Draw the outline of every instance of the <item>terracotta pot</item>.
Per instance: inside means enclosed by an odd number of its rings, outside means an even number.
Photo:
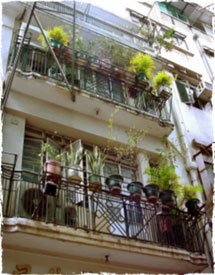
[[[50,179],[54,181],[59,180],[61,172],[61,163],[59,161],[53,160],[49,160],[45,162],[44,167],[44,171],[48,179]]]

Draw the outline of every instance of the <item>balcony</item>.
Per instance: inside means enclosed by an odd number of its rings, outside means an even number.
[[[86,171],[78,171],[84,174],[84,180],[79,184],[68,182],[65,177],[61,177],[57,183],[57,189],[53,192],[53,186],[46,186],[50,183],[45,174],[41,175],[24,171],[14,171],[4,162],[2,168],[3,210],[3,214],[5,218],[15,217],[19,217],[45,223],[50,223],[68,228],[81,229],[87,232],[91,232],[116,236],[127,239],[136,240],[140,242],[179,249],[183,249],[193,253],[204,254],[204,248],[199,221],[191,217],[185,212],[175,209],[175,214],[170,214],[163,211],[160,204],[154,204],[147,202],[143,195],[139,202],[131,199],[126,190],[127,183],[123,183],[122,190],[120,195],[114,195],[103,185],[102,191],[96,192],[91,190],[88,183],[88,177],[89,173]],[[103,183],[105,178],[101,176]],[[50,192],[44,191],[48,188]]]
[[[100,60],[95,56],[90,56],[84,52],[76,52],[75,57],[75,70],[72,76],[72,59],[66,60],[65,62],[66,57],[61,55],[60,50],[57,54],[61,65],[70,85],[71,85],[76,92],[76,95],[84,94],[101,100],[106,103],[112,103],[121,106],[122,109],[144,116],[149,120],[153,120],[165,127],[173,128],[170,122],[170,113],[167,109],[167,99],[164,99],[152,93],[152,88],[147,80],[138,80],[135,75],[111,64],[104,60]],[[34,47],[28,44],[29,45],[24,45],[22,53],[16,70],[33,82],[33,79],[39,79],[44,80],[45,83],[53,83],[65,88],[66,84],[61,73],[57,67],[50,53]],[[13,64],[18,44],[16,43],[11,55],[11,56],[9,69]],[[25,89],[23,83],[21,83],[19,78],[19,82],[16,86],[14,83],[14,89],[18,89],[19,85],[22,93]],[[35,93],[38,97],[38,91],[36,91],[35,81],[31,85],[32,93],[35,88]],[[67,47],[66,51],[72,56],[71,49]],[[152,124],[148,121],[148,125],[152,128]],[[56,100],[55,104],[60,101]],[[47,90],[47,86],[43,88]],[[74,81],[71,80],[74,76]]]

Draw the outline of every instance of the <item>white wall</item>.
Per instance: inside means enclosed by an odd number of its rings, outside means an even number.
[[[1,43],[2,45],[1,50],[2,66],[3,76],[3,80],[5,80],[5,76],[8,59],[11,42],[12,37],[13,33],[14,22],[14,18],[5,14],[2,14],[2,26]]]
[[[3,121],[3,129],[2,133],[3,147],[3,152],[13,153],[18,155],[16,169],[21,169],[22,162],[23,148],[24,141],[25,127],[25,119],[24,119],[20,117],[9,114],[5,114]],[[6,161],[11,162],[12,158],[10,155],[10,158],[7,154],[3,154],[3,156],[2,161]]]

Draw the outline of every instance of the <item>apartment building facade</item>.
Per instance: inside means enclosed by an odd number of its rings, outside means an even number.
[[[213,264],[211,233],[213,182],[212,147],[212,111],[213,69],[214,63],[212,23],[213,13],[195,4],[177,2],[169,3],[135,3],[121,10],[119,16],[88,3],[48,2],[37,2],[26,35],[25,31],[34,3],[22,2],[3,3],[2,54],[5,92],[3,90],[3,128],[2,179],[3,201],[3,272],[18,274],[43,273],[58,274],[75,272],[152,273],[165,273],[212,272]],[[127,187],[132,182],[140,182],[145,187],[149,179],[145,172],[146,167],[156,165],[159,159],[158,150],[166,150],[172,148],[174,155],[175,169],[182,183],[195,185],[202,184],[204,192],[200,197],[202,207],[200,217],[191,217],[183,210],[171,220],[169,214],[163,213],[160,203],[154,204],[147,201],[143,191],[138,201],[130,196]],[[120,45],[123,52],[129,49],[152,56],[156,66],[155,71],[165,70],[175,79],[172,85],[172,96],[167,99],[155,97],[151,93],[151,83],[147,80],[137,81],[134,74],[111,62],[104,56],[94,54],[101,49],[93,43],[99,38]],[[38,40],[41,29],[47,30],[62,25],[78,40],[79,35],[87,45],[94,45],[95,49],[93,55],[75,48],[73,39],[68,47],[71,61],[66,63],[55,48],[56,62],[49,48],[43,48]],[[43,144],[47,144],[60,154],[67,151],[71,143],[75,151],[85,152],[78,171],[80,181],[71,183],[68,179],[68,163],[65,159],[61,164],[59,177],[51,178],[43,164],[50,156],[51,152],[43,154]],[[106,155],[105,164],[100,174],[103,190],[92,190],[89,186],[90,170],[86,152],[91,151],[96,144]],[[129,152],[128,131],[132,130],[136,133],[143,131],[144,135],[135,147],[135,160],[118,159],[109,147],[110,140],[116,145],[122,144]],[[145,32],[141,34],[140,30],[147,30],[150,26],[155,38],[169,28],[174,28],[173,47],[170,52],[155,42],[151,43]],[[120,194],[111,192],[106,183],[110,176],[116,174],[123,177]],[[22,50],[16,65],[16,57],[22,42]],[[7,89],[12,80],[7,99]],[[15,76],[11,78],[15,66]]]

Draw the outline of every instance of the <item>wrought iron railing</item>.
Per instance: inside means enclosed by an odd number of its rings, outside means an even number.
[[[76,52],[76,61],[75,72],[72,72],[72,53],[70,48],[66,48],[66,55],[60,50],[56,50],[56,53],[65,74],[70,84],[72,85],[72,74],[74,74],[74,86],[79,89],[83,90],[99,97],[112,101],[116,104],[120,104],[140,112],[154,117],[163,121],[170,121],[170,113],[166,107],[166,99],[157,96],[151,92],[153,90],[147,80],[138,80],[135,75],[129,72],[110,64],[106,61],[98,59],[96,56],[90,56],[84,52]],[[34,74],[38,77],[47,77],[56,80],[60,83],[65,84],[63,77],[54,60],[50,52],[39,49],[26,44],[25,44],[18,63],[17,69],[23,73],[28,74]],[[14,61],[15,55],[17,51],[17,44],[15,43],[14,49],[11,55],[10,66],[12,66]]]
[[[159,245],[184,249],[193,252],[204,253],[204,245],[199,220],[188,215],[188,214],[177,209],[169,213],[165,212],[159,204],[154,204],[147,202],[144,196],[139,202],[131,201],[130,196],[121,194],[117,196],[112,195],[105,187],[99,192],[93,192],[89,190],[87,177],[85,172],[85,180],[79,184],[71,184],[62,177],[60,178],[55,195],[47,195],[44,190],[47,182],[46,177],[24,171],[14,172],[7,166],[2,165],[3,214],[6,217],[21,217],[73,228],[96,232],[124,238],[137,240],[141,242],[153,243]]]

